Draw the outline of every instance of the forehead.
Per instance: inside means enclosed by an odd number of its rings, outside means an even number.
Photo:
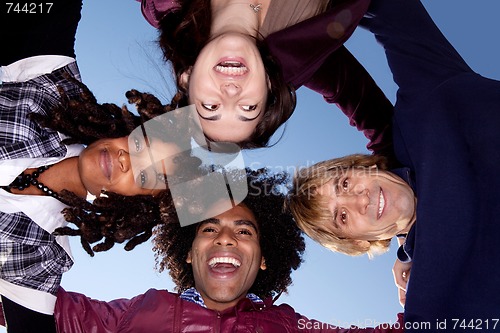
[[[258,224],[254,214],[246,205],[240,204],[227,211],[212,218],[208,219],[204,221],[199,224],[200,226],[208,223],[222,225],[247,225],[253,228],[257,231],[259,231]]]
[[[329,181],[334,180],[339,180],[348,177],[352,179],[356,179],[375,178],[379,176],[380,174],[387,173],[387,171],[381,170],[374,166],[372,167],[358,167],[342,168],[338,168],[334,170],[330,170],[327,178]]]
[[[330,195],[331,193],[340,182],[348,178],[350,182],[353,182],[365,180],[376,179],[380,174],[386,172],[381,170],[380,170],[375,167],[371,168],[365,167],[351,167],[349,168],[339,168],[333,169],[328,171],[325,177],[319,183],[316,188],[316,193],[323,195]]]

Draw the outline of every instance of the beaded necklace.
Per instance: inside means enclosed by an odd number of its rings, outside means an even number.
[[[2,186],[1,188],[11,193],[11,189],[16,189],[22,191],[32,185],[40,190],[47,195],[51,196],[58,199],[58,194],[54,191],[37,180],[40,175],[45,171],[50,168],[50,164],[49,166],[41,166],[35,171],[31,174],[26,174],[28,173],[23,172],[14,179],[10,185],[6,186]]]

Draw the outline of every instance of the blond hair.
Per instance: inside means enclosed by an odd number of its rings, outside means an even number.
[[[311,238],[330,250],[353,256],[361,255],[366,253],[370,258],[377,254],[381,254],[387,251],[391,240],[359,241],[342,237],[324,226],[330,225],[333,220],[333,216],[326,204],[325,198],[317,193],[317,189],[328,182],[351,169],[367,169],[375,167],[379,170],[388,170],[386,157],[374,155],[354,154],[343,157],[320,162],[309,167],[298,170],[294,176],[293,187],[289,194],[288,201],[289,208],[293,215],[298,226]]]

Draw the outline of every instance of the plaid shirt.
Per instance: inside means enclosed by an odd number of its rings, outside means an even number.
[[[24,158],[32,159],[50,157],[65,158],[68,149],[62,143],[58,132],[41,127],[27,118],[27,114],[33,112],[45,114],[45,110],[49,109],[60,102],[60,95],[56,87],[61,86],[69,96],[77,96],[81,91],[78,86],[63,77],[64,72],[80,80],[77,64],[74,62],[49,74],[39,76],[26,82],[6,83],[0,85],[0,160],[6,160]],[[33,221],[23,212],[10,213],[0,212],[0,278],[13,284],[49,293],[55,295],[58,289],[62,274],[72,266],[73,262],[68,253],[56,242],[56,238]]]

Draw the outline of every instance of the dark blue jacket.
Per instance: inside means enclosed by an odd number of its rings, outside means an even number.
[[[417,222],[413,230],[413,264],[408,288],[404,320],[421,326],[430,324],[430,331],[455,330],[465,332],[480,329],[484,331],[500,330],[500,323],[496,326],[500,313],[500,257],[497,249],[500,239],[500,201],[497,197],[500,181],[498,170],[500,163],[500,82],[485,78],[473,72],[437,28],[419,1],[413,0],[374,0],[361,24],[372,31],[385,49],[389,65],[399,88],[395,107],[393,128],[396,157],[414,174],[417,199]],[[429,331],[421,328],[413,331]]]

